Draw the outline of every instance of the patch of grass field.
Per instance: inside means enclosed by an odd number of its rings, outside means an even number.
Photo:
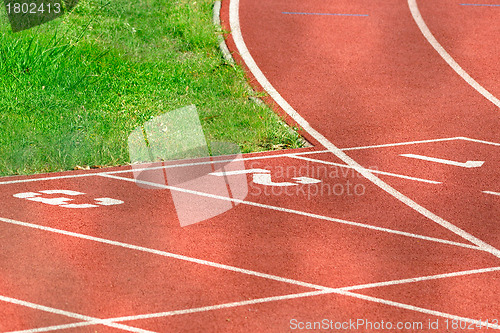
[[[231,142],[238,144],[243,152],[270,150],[277,147],[292,148],[301,147],[303,142],[299,135],[286,126],[273,111],[250,102],[243,71],[225,64],[217,45],[217,29],[211,22],[213,0],[115,0],[108,2],[101,0],[81,0],[72,12],[46,24],[12,34],[4,8],[0,13],[0,176],[58,171],[72,169],[77,165],[119,165],[129,163],[127,137],[136,128],[157,115],[191,104],[196,105],[207,140]]]

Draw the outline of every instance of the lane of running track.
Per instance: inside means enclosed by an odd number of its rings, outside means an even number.
[[[454,137],[466,137],[485,142],[459,140],[454,146],[444,143],[432,147],[416,145],[394,150],[378,150],[368,149],[351,154],[366,167],[375,166],[383,170],[396,168],[405,173],[415,174],[420,169],[432,169],[431,175],[447,187],[456,182],[465,187],[449,190],[438,187],[430,191],[411,184],[402,186],[398,181],[388,180],[389,184],[409,197],[421,200],[426,208],[472,234],[478,233],[498,247],[499,241],[496,219],[499,203],[494,193],[498,193],[499,119],[498,107],[482,96],[458,75],[431,46],[415,23],[408,3],[404,1],[389,4],[384,2],[344,2],[326,3],[319,1],[302,2],[276,1],[263,3],[249,0],[240,0],[239,7],[242,35],[250,53],[263,73],[284,99],[318,131],[337,146],[373,145]],[[456,164],[478,159],[481,165],[473,168]],[[456,5],[447,9],[462,12],[465,6]],[[494,25],[494,15],[486,15],[483,19]],[[487,61],[481,67],[485,73],[491,66]],[[401,156],[406,154],[420,155],[418,159]],[[464,215],[464,207],[473,213]],[[425,12],[431,16],[429,5]],[[315,14],[344,14],[340,15],[319,15]],[[452,53],[462,51],[455,48]]]
[[[370,148],[347,151],[348,155],[365,167],[438,181],[440,185],[409,181],[399,178],[381,178],[387,183],[444,219],[493,246],[500,248],[498,217],[500,212],[499,183],[500,129],[499,107],[483,96],[453,70],[423,35],[412,16],[409,2],[338,1],[333,3],[318,1],[268,1],[239,0],[239,15],[242,37],[258,67],[282,97],[314,128],[338,147],[366,146]],[[446,1],[436,5],[432,2],[418,1],[422,6],[423,20],[429,19],[429,26],[443,46],[487,90],[498,96],[497,65],[498,44],[494,42],[494,31],[498,31],[498,8],[473,8],[474,12],[457,2]],[[498,317],[498,300],[485,297],[468,302],[463,299],[486,287],[487,293],[495,293],[500,289],[494,274],[476,279],[463,278],[450,293],[449,282],[392,287],[395,296],[387,293],[387,298],[462,315]],[[331,164],[340,162],[337,157],[326,152],[308,155],[309,161]],[[410,226],[416,221],[395,211],[387,210],[388,216],[393,213]],[[385,196],[380,192],[369,197],[372,202],[366,207],[378,207],[376,198]],[[227,42],[239,60],[238,49],[232,39]],[[386,289],[382,288],[372,294],[384,297]],[[225,21],[230,22],[229,6],[225,7]],[[477,161],[474,167],[465,166],[466,161]],[[426,144],[419,141],[444,138]],[[396,145],[407,141],[414,142],[410,145]],[[344,206],[356,210],[355,205]]]
[[[0,315],[0,331],[11,331],[60,325],[73,332],[155,331],[287,331],[293,318],[302,323],[322,317],[341,322],[359,318],[372,322],[439,322],[441,330],[455,318],[498,321],[498,259],[451,231],[436,224],[383,191],[313,141],[317,148],[288,152],[245,155],[241,169],[258,170],[241,176],[249,194],[242,201],[234,192],[222,197],[217,186],[222,177],[207,174],[206,167],[184,165],[183,175],[201,175],[205,182],[197,193],[160,186],[140,186],[129,168],[9,178],[0,180],[0,232],[1,242]],[[500,207],[498,163],[499,150],[498,109],[460,78],[428,43],[413,20],[406,2],[376,2],[269,1],[239,0],[243,36],[258,65],[284,98],[317,130],[384,181],[479,239],[500,248],[497,218]],[[437,6],[420,2],[422,15],[448,52],[488,90],[498,93],[493,57],[496,45],[490,40],[496,17],[493,11],[480,11],[447,1]],[[225,212],[202,222],[182,227],[176,193],[181,192],[191,211],[203,211],[207,206],[228,207]],[[87,208],[74,208],[53,204],[61,194],[52,190],[69,191],[73,205],[95,204]],[[16,195],[28,191],[53,201],[37,202]],[[229,1],[223,2],[223,20],[229,23]],[[236,175],[225,175],[225,184],[232,187]],[[467,161],[484,162],[471,169],[462,165]],[[109,205],[99,205],[97,198],[107,198]],[[115,318],[103,325],[95,319]],[[310,15],[304,13],[358,15]],[[358,331],[371,331],[362,325]]]

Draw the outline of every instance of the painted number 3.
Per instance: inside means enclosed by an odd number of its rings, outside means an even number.
[[[43,190],[39,193],[35,192],[25,192],[12,195],[17,198],[27,199],[27,200],[39,202],[50,205],[54,205],[66,208],[90,208],[95,207],[116,205],[124,203],[123,201],[115,199],[109,198],[96,198],[94,204],[72,204],[67,202],[74,200],[73,199],[64,197],[49,198],[43,197],[42,193],[43,194],[61,194],[71,196],[83,195],[84,193],[79,192],[70,190]]]

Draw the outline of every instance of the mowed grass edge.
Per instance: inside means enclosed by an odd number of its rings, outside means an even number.
[[[236,143],[243,153],[303,146],[303,139],[267,107],[251,102],[243,70],[226,64],[218,48],[217,35],[222,32],[211,23],[213,0],[142,0],[134,2],[127,1],[81,0],[73,11],[51,22],[17,33],[12,34],[4,8],[0,13],[0,176],[69,170],[79,166],[115,166],[129,163],[127,137],[136,127],[165,112],[193,104],[197,107],[204,132],[208,140]]]

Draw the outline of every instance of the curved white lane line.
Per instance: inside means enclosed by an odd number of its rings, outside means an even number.
[[[477,91],[495,105],[500,108],[500,100],[494,96],[476,81],[465,71],[461,67],[440,44],[432,34],[426,24],[422,17],[418,8],[416,0],[408,0],[409,8],[414,19],[420,30],[427,40],[439,54],[449,65],[455,72],[459,75],[470,85]]]
[[[243,39],[239,21],[239,0],[230,0],[230,26],[232,35],[238,50],[241,56],[252,73],[259,83],[281,108],[301,126],[306,131],[328,150],[373,183],[400,201],[431,220],[465,239],[474,244],[483,250],[490,253],[499,258],[500,258],[500,250],[495,248],[438,216],[401,193],[377,177],[359,164],[332,143],[325,137],[313,128],[310,125],[303,117],[298,114],[278,92],[267,79],[258,66],[249,52]]]

